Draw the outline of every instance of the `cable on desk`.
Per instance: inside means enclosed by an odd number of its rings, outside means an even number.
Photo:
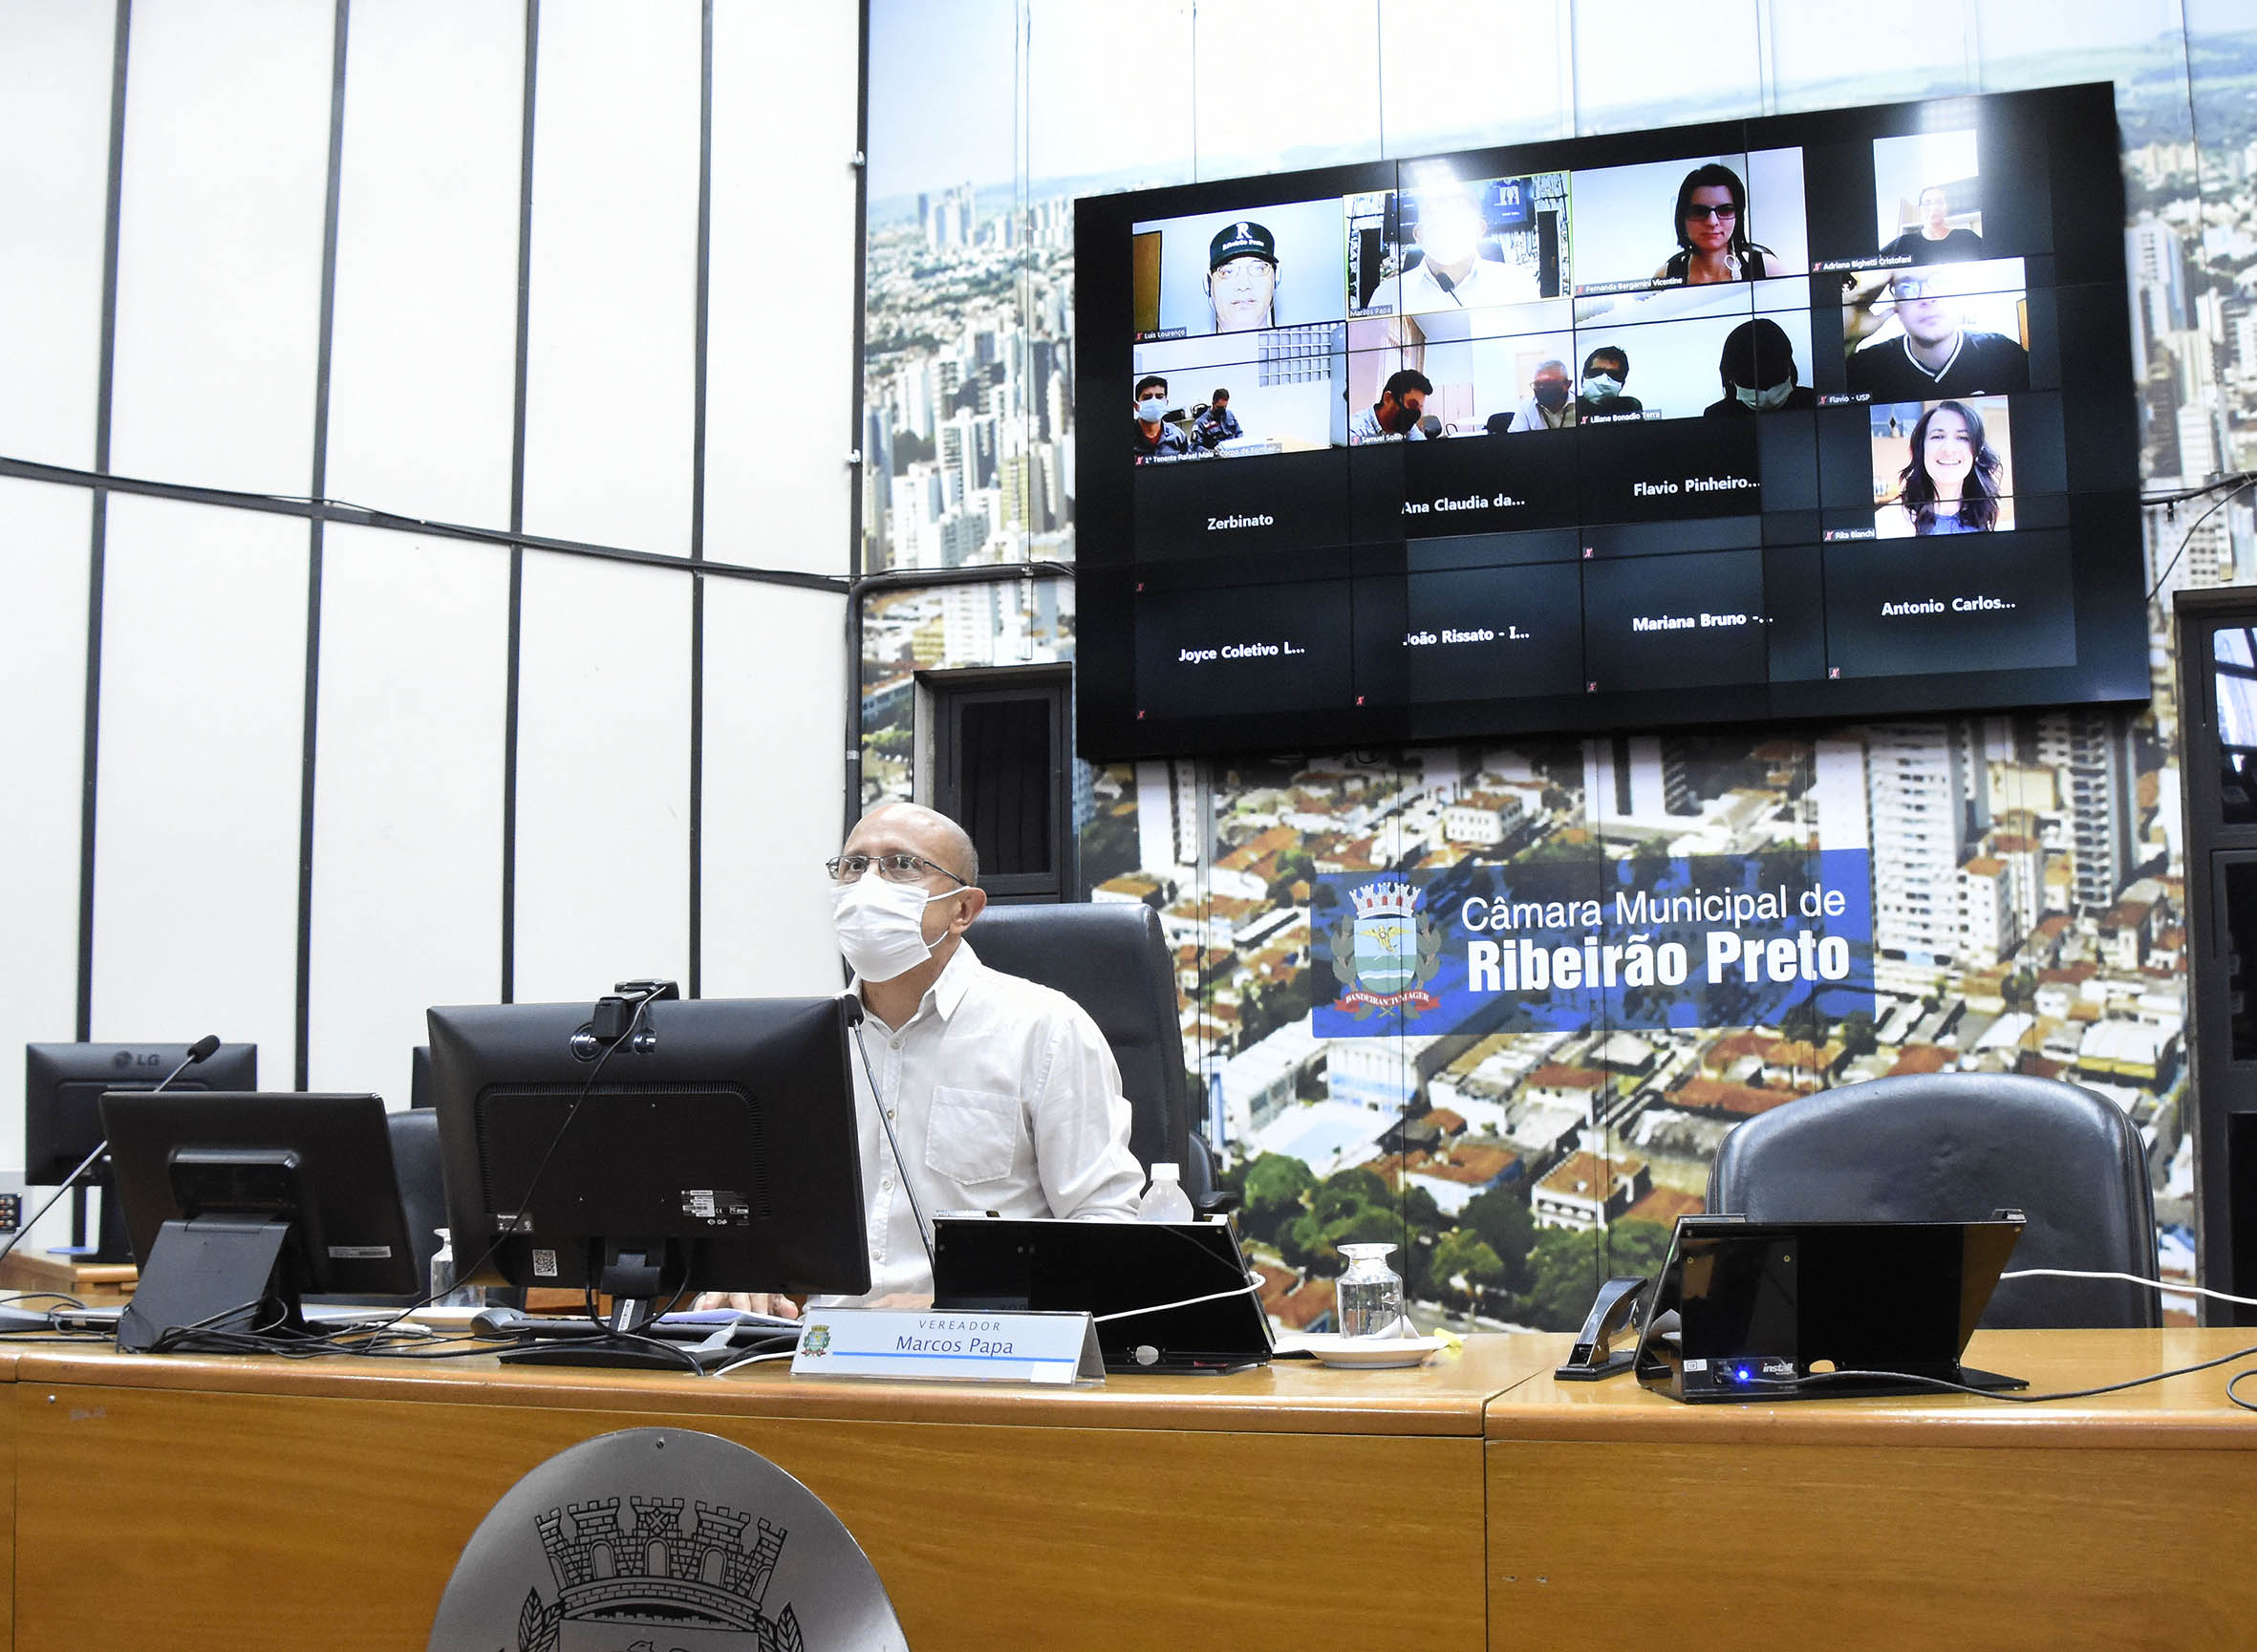
[[[2194,1364],[2155,1373],[2117,1383],[2078,1389],[2038,1394],[2017,1393],[1982,1388],[1923,1374],[1873,1369],[1843,1369],[1790,1379],[1749,1377],[1747,1384],[1750,1389],[1804,1390],[1842,1381],[1876,1380],[1908,1383],[1924,1387],[2022,1405],[2085,1398],[2117,1392],[2204,1371],[2244,1359],[2257,1358],[2257,1344]],[[2227,1391],[2236,1404],[2251,1410],[2257,1406],[2234,1397],[2230,1382]],[[2257,1373],[2257,1369],[2238,1375],[2233,1382]]]
[[[2241,1305],[2257,1306],[2257,1298],[2239,1296],[2187,1283],[2156,1279],[2125,1272],[2038,1267],[2006,1271],[1999,1276],[2001,1280],[2043,1277],[2116,1280],[2142,1285],[2162,1293],[2192,1295]]]
[[[1123,1310],[1092,1317],[1094,1322],[1100,1323],[1123,1319],[1165,1312],[1238,1296],[1255,1294],[1262,1288],[1263,1282],[1257,1277],[1245,1285],[1180,1300]]]

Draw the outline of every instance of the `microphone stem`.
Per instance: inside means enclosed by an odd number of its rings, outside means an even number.
[[[853,1036],[872,1093],[873,1101],[927,1256],[929,1267],[936,1274],[933,1236],[900,1150],[889,1110],[879,1087],[863,1040],[861,1027],[858,1022],[853,1029]]]

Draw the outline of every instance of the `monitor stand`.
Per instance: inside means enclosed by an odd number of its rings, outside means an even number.
[[[286,1277],[286,1249],[294,1224],[280,1218],[214,1214],[164,1221],[118,1326],[118,1348],[122,1352],[150,1352],[168,1331],[195,1328],[247,1336],[304,1327],[295,1290]],[[279,1314],[270,1324],[258,1321],[265,1309]]]

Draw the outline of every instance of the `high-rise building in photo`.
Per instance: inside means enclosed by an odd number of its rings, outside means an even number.
[[[1941,721],[1875,725],[1866,734],[1867,800],[1873,858],[1875,948],[1883,956],[1919,965],[1949,966],[1959,950],[1962,906],[1958,875],[1968,847],[1965,740],[1954,722]]]

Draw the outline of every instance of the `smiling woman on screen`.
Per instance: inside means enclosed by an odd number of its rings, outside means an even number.
[[[1986,440],[1983,419],[1977,411],[1958,401],[1942,401],[1924,414],[1910,435],[1911,461],[1901,474],[1902,487],[1897,503],[1909,517],[1916,535],[1946,534],[1992,530],[1998,524],[2002,461]]]

